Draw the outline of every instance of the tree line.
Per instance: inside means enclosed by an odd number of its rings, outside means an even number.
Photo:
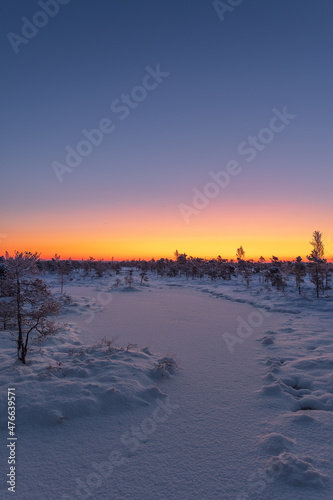
[[[333,265],[325,259],[324,247],[321,231],[314,231],[310,242],[312,249],[304,262],[300,256],[291,261],[281,260],[274,255],[268,260],[261,256],[257,261],[245,258],[245,251],[241,245],[237,250],[235,259],[226,259],[219,256],[215,259],[206,259],[189,256],[185,253],[175,252],[175,259],[165,259],[110,261],[96,260],[92,257],[86,260],[61,259],[57,254],[51,260],[42,260],[39,253],[25,252],[16,252],[11,257],[7,252],[4,257],[0,257],[0,318],[4,328],[13,327],[17,330],[17,358],[25,364],[31,335],[40,339],[55,332],[57,327],[53,318],[61,312],[62,305],[70,298],[63,292],[67,282],[78,276],[84,279],[88,277],[97,279],[106,276],[117,276],[113,285],[116,289],[122,281],[119,276],[122,270],[126,269],[127,273],[124,278],[124,284],[131,289],[134,285],[134,269],[139,272],[140,285],[145,285],[148,280],[148,272],[153,273],[160,277],[183,277],[190,279],[230,280],[240,276],[248,289],[255,275],[263,285],[284,292],[288,281],[292,278],[299,294],[303,293],[305,278],[309,276],[317,298],[324,297],[331,288],[331,280]],[[55,274],[58,278],[60,293],[56,299],[50,288],[41,277],[46,274]]]

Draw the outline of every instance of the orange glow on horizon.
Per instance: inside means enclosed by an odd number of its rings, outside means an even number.
[[[308,206],[261,207],[261,206],[241,207],[237,205],[217,208],[216,204],[205,209],[198,215],[194,215],[187,225],[177,207],[153,209],[148,208],[120,207],[116,210],[108,207],[99,207],[94,210],[87,209],[67,212],[60,210],[56,213],[41,213],[13,214],[6,220],[2,231],[6,236],[0,240],[0,256],[7,250],[11,255],[14,251],[39,251],[43,259],[50,259],[56,252],[62,258],[85,259],[91,256],[97,259],[113,260],[174,258],[175,249],[192,257],[215,258],[219,255],[223,258],[234,259],[238,247],[242,245],[246,253],[245,258],[257,260],[262,254],[268,262],[273,254],[283,260],[293,260],[300,254],[304,261],[311,250],[310,242],[314,230],[322,230],[326,257],[331,261],[333,257],[332,223],[330,214],[324,212],[319,215]]]

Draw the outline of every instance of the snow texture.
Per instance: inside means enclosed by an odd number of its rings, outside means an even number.
[[[302,298],[290,284],[284,293],[268,289],[254,278],[248,290],[238,277],[230,281],[215,282],[208,279],[161,278],[149,273],[149,284],[141,287],[136,273],[132,290],[125,287],[114,288],[109,278],[84,280],[78,276],[64,288],[74,299],[62,312],[60,331],[45,342],[32,344],[25,367],[16,360],[14,337],[7,331],[0,331],[1,409],[6,407],[7,387],[15,387],[17,396],[17,500],[129,499],[142,500],[158,499],[239,500],[260,498],[274,500],[326,500],[332,498],[333,375],[332,298],[315,299],[308,283]],[[6,485],[7,457],[2,444],[0,498],[9,498]],[[6,443],[6,413],[1,411],[1,440]],[[51,275],[47,278],[54,291],[58,289],[57,279]]]

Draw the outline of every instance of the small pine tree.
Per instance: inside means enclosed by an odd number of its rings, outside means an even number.
[[[315,230],[313,233],[313,238],[311,242],[310,240],[310,243],[313,247],[313,251],[314,249],[317,253],[316,254],[319,259],[324,259],[324,245],[322,239],[322,232]]]
[[[148,275],[147,277],[147,273],[145,270],[140,273],[141,280],[140,285],[144,285],[143,284],[148,282],[149,280]]]
[[[279,290],[285,291],[285,288],[287,283],[286,278],[282,264],[278,257],[272,256],[271,260],[272,264],[265,272],[265,277],[266,281],[270,281],[272,286]]]
[[[258,274],[259,272],[259,283],[262,283],[262,279],[263,271],[265,266],[264,264],[266,261],[264,257],[262,256],[260,256],[258,260],[257,269]]]
[[[311,282],[315,285],[316,293],[316,297],[319,298],[320,292],[324,293],[324,275],[326,260],[319,258],[317,250],[313,249],[310,255],[306,256],[309,261],[309,269]]]
[[[125,282],[128,286],[129,288],[133,288],[132,287],[134,280],[133,275],[133,271],[134,270],[130,269],[127,276],[126,275],[124,279],[125,281]]]
[[[298,288],[299,294],[300,296],[301,294],[301,286],[304,282],[304,277],[305,277],[307,273],[306,266],[304,262],[302,262],[302,259],[299,255],[293,263],[292,273],[294,274],[296,283],[296,287]]]
[[[315,285],[316,293],[316,297],[319,298],[321,291],[324,295],[325,285],[325,281],[326,259],[324,259],[324,246],[322,240],[322,233],[317,230],[313,232],[313,239],[309,242],[313,247],[311,253],[307,257],[309,264],[309,269],[311,282]]]
[[[236,256],[237,260],[244,260],[245,258],[245,252],[242,246],[241,246],[237,249]]]

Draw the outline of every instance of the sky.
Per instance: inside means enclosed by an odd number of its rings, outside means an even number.
[[[1,89],[2,103],[1,140],[0,253],[27,250],[41,252],[43,259],[58,253],[64,258],[172,258],[175,250],[194,256],[235,258],[236,248],[242,245],[248,258],[277,256],[283,258],[307,257],[311,250],[310,242],[313,230],[322,230],[327,258],[333,257],[332,187],[333,175],[331,150],[333,105],[332,32],[333,3],[329,0],[278,0],[233,0],[216,2],[204,0],[122,0],[12,0],[2,5],[0,54],[2,62]]]

